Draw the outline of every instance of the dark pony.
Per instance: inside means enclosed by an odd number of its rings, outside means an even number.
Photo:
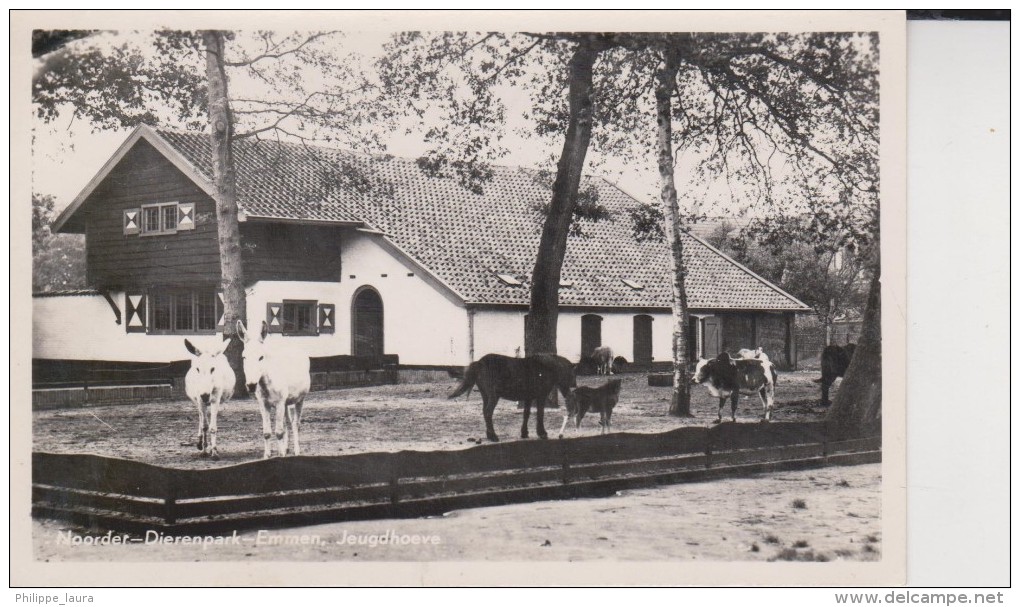
[[[547,438],[544,422],[544,410],[547,398],[554,388],[558,388],[560,392],[569,402],[571,389],[577,387],[573,364],[565,358],[550,354],[541,354],[518,358],[489,353],[466,368],[463,381],[448,398],[455,398],[468,392],[477,385],[483,400],[483,412],[487,438],[494,442],[499,440],[494,430],[492,420],[493,412],[500,398],[523,401],[524,409],[521,437],[528,438],[528,423],[532,401],[537,405],[536,434],[543,439]]]

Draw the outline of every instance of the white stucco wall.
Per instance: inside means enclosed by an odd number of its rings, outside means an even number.
[[[341,325],[340,311],[345,305],[338,283],[294,281],[259,281],[246,290],[247,312],[250,328],[255,331],[260,330],[261,324],[267,317],[267,305],[270,301],[279,303],[285,300],[314,300],[319,304],[335,304],[337,312],[337,323]],[[333,334],[324,333],[314,336],[271,335],[268,339],[284,341],[291,347],[302,351],[313,357],[331,356],[350,353],[349,335],[346,339],[340,334],[340,326]],[[318,322],[317,311],[313,322]]]
[[[519,346],[523,354],[524,338],[524,310],[476,310],[474,325],[475,359],[491,352],[513,356]],[[629,361],[634,361],[633,344],[633,318],[638,314],[628,311],[597,312],[602,318],[602,345],[612,347],[616,356],[623,356]],[[557,328],[557,349],[559,354],[573,361],[581,360],[581,319],[587,312],[578,312],[561,308]],[[665,313],[649,314],[653,318],[652,329],[652,345],[653,359],[657,361],[667,361],[672,359],[672,315]]]
[[[469,356],[467,311],[444,294],[442,287],[427,278],[423,271],[384,247],[377,236],[353,232],[342,240],[343,273],[338,288],[337,313],[337,338],[348,344],[345,353],[350,353],[351,329],[351,305],[354,295],[360,287],[371,286],[378,291],[382,299],[384,312],[384,352],[399,355],[401,364],[416,365],[462,365],[467,363]]]
[[[162,362],[186,359],[189,355],[184,345],[184,335],[147,335],[143,333],[127,333],[124,324],[116,325],[114,312],[102,295],[87,296],[33,297],[33,358],[51,359]],[[116,292],[111,294],[121,312],[124,323],[125,302],[124,293]],[[188,337],[198,346],[218,338],[210,335]]]

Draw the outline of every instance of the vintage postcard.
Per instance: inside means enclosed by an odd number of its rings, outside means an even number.
[[[119,12],[21,12],[12,14],[12,175],[12,256],[33,261],[12,279],[12,317],[32,319],[12,327],[12,585],[889,585],[905,583],[905,20],[901,12]]]

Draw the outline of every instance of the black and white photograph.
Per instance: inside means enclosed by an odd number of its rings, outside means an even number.
[[[115,579],[115,585],[305,585],[313,577],[258,577],[274,563],[377,564],[377,570],[347,569],[321,583],[472,584],[442,565],[516,563],[497,583],[890,585],[905,582],[905,320],[897,307],[905,288],[905,23],[903,13],[614,13],[73,13],[25,17],[24,58],[32,82],[24,199],[12,195],[11,206],[31,207],[31,341],[19,355],[32,403],[12,423],[24,432],[26,529],[37,574],[53,564],[69,576],[82,564],[165,565],[160,578]],[[226,572],[186,575],[173,565],[199,561]],[[577,579],[555,578],[541,563],[577,565]],[[700,575],[654,581],[655,565]],[[389,566],[437,567],[434,579]]]

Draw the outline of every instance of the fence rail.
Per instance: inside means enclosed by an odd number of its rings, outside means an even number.
[[[33,515],[61,519],[88,527],[141,533],[150,529],[169,534],[213,533],[243,528],[288,526],[347,520],[425,516],[459,508],[611,494],[621,489],[775,470],[881,461],[880,438],[828,441],[820,423],[776,423],[772,424],[724,424],[710,428],[687,427],[660,434],[620,434],[548,441],[524,441],[480,446],[458,451],[372,453],[341,456],[306,456],[274,459],[203,470],[182,470],[87,454],[33,453]]]

